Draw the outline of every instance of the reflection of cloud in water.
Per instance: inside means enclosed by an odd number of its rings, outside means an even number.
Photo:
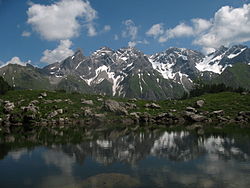
[[[14,160],[16,161],[20,161],[18,160],[24,155],[28,154],[28,150],[25,148],[23,148],[21,149],[9,152],[8,155],[9,156]]]
[[[72,173],[72,169],[73,165],[76,161],[75,157],[74,156],[72,157],[69,156],[63,152],[58,150],[49,150],[45,152],[44,151],[43,156],[44,160],[47,165],[54,165],[60,169],[61,169],[62,173],[66,174],[70,174]]]

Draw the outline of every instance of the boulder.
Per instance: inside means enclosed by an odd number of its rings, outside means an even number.
[[[47,93],[45,92],[41,93],[40,92],[40,96],[45,97],[47,97]]]
[[[201,115],[195,114],[194,114],[190,116],[191,119],[196,122],[201,122],[207,119],[206,118],[206,117]]]
[[[63,114],[63,109],[59,109],[57,110],[58,114]]]
[[[132,110],[137,108],[137,105],[136,104],[127,102],[126,104],[125,102],[125,108],[129,110]]]
[[[159,109],[162,107],[160,105],[153,103],[149,103],[145,105],[146,108],[155,109]]]
[[[122,115],[128,115],[128,114],[127,110],[123,107],[125,105],[114,100],[109,100],[111,99],[105,101],[103,106],[104,110],[115,113],[115,114]]]
[[[199,108],[203,107],[205,103],[205,101],[203,100],[198,100],[197,102],[196,100],[195,106]]]
[[[91,100],[89,100],[81,99],[81,103],[87,105],[94,105],[93,101]]]
[[[56,111],[52,111],[54,112],[49,113],[48,118],[52,118],[58,115],[58,112]]]
[[[224,115],[224,110],[216,110],[218,111],[214,111],[209,114],[213,115]]]
[[[7,114],[13,111],[15,107],[14,103],[9,101],[4,101],[4,113],[8,113]]]
[[[197,113],[197,110],[195,108],[191,107],[186,107],[186,111],[190,112]]]

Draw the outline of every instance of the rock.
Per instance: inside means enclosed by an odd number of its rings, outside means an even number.
[[[102,102],[104,101],[103,98],[98,98],[97,101]]]
[[[130,176],[125,174],[113,173],[106,173],[104,174],[100,174],[93,176],[90,177],[84,180],[79,187],[86,188],[117,188],[121,187],[125,188],[135,188],[140,186],[140,184],[139,180]]]
[[[55,99],[54,101],[55,103],[59,103],[62,102],[62,99]]]
[[[174,115],[171,113],[162,113],[158,115],[154,118],[156,119],[169,118],[174,118]]]
[[[72,117],[76,119],[77,119],[81,116],[79,114],[75,113],[71,115],[73,116]]]
[[[137,105],[136,104],[127,102],[125,105],[125,108],[131,110],[138,108],[137,107]]]
[[[214,111],[209,114],[213,115],[224,115],[224,110],[216,110],[218,111]]]
[[[240,116],[242,116],[246,118],[250,118],[250,111],[242,111],[237,114]]]
[[[87,105],[94,105],[93,101],[91,100],[89,100],[81,99],[81,103]]]
[[[93,113],[91,109],[89,108],[86,109],[85,108],[83,113],[85,117],[89,117],[93,115]]]
[[[41,93],[40,92],[40,96],[45,97],[47,97],[47,93],[45,92]]]
[[[41,96],[39,96],[38,99],[43,99],[43,97]]]
[[[22,107],[20,108],[24,111],[22,112],[29,112],[33,114],[37,114],[39,109],[39,108],[32,103],[30,104],[26,107]]]
[[[63,114],[63,109],[59,109],[57,110],[58,114]]]
[[[203,107],[205,103],[205,101],[203,100],[198,100],[197,102],[196,100],[195,106],[199,108]]]
[[[139,101],[135,98],[131,98],[133,99],[129,99],[129,102],[134,102],[132,103]]]
[[[186,111],[190,112],[197,113],[197,110],[195,108],[191,107],[186,107]]]
[[[140,113],[138,112],[133,112],[129,114],[131,115],[130,116],[134,117],[135,119],[139,119],[140,117]]]
[[[14,103],[9,101],[4,101],[4,113],[9,113],[13,111],[15,107]]]
[[[206,117],[201,115],[195,114],[194,114],[190,116],[191,119],[196,122],[201,122],[205,120],[206,118]]]
[[[69,99],[65,99],[64,102],[67,102],[69,104],[73,104],[73,102]]]
[[[38,100],[34,100],[29,103],[34,105],[39,103],[39,101]]]
[[[160,105],[153,103],[149,103],[145,105],[146,108],[155,109],[159,109],[162,107]]]
[[[120,103],[116,101],[112,100],[108,99],[110,100],[106,100],[104,103],[104,104],[103,108],[108,111],[111,112],[115,113],[119,115],[128,115],[128,114],[127,110],[122,106],[125,106]]]
[[[248,92],[242,92],[241,95],[248,95]]]
[[[58,115],[58,112],[56,111],[51,112],[48,116],[48,118],[52,118]]]

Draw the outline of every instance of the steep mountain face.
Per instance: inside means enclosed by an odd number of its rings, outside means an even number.
[[[134,48],[122,48],[117,50],[113,50],[107,47],[103,47],[93,53],[89,56],[84,56],[81,50],[77,50],[74,55],[67,58],[61,62],[57,62],[40,69],[32,66],[8,65],[0,68],[0,73],[10,85],[22,89],[63,89],[69,91],[103,94],[122,97],[132,97],[157,100],[158,99],[177,98],[182,96],[184,92],[188,92],[193,86],[195,80],[206,80],[207,82],[218,83],[221,79],[227,85],[236,82],[227,83],[227,77],[237,78],[242,74],[230,74],[226,72],[235,66],[235,71],[241,67],[235,65],[239,62],[243,63],[245,67],[244,83],[249,83],[250,79],[247,75],[249,75],[250,55],[250,50],[247,46],[237,45],[230,48],[222,47],[210,54],[206,56],[199,52],[192,50],[180,48],[170,48],[163,52],[157,53],[153,55],[147,55]],[[236,86],[242,86],[240,77],[237,82]]]

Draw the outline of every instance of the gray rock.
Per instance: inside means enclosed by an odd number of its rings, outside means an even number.
[[[91,100],[89,100],[81,99],[81,103],[87,105],[94,105],[93,101]]]
[[[125,108],[131,110],[138,108],[137,107],[137,105],[136,104],[127,102],[125,105]]]
[[[134,117],[135,119],[139,119],[140,117],[140,113],[138,112],[133,112],[129,114],[131,115],[130,116]]]
[[[206,118],[206,117],[201,115],[195,114],[194,114],[190,116],[191,119],[196,122],[201,122],[205,120]]]
[[[13,111],[15,107],[14,103],[9,101],[4,101],[4,113],[9,113]]]
[[[205,102],[204,100],[198,100],[198,102],[197,100],[195,104],[196,106],[196,107],[200,108],[204,106]]]
[[[160,105],[153,103],[149,103],[145,105],[146,108],[155,109],[159,109],[162,107]]]
[[[72,117],[76,119],[77,119],[81,116],[79,114],[75,113],[71,115],[73,116]]]
[[[58,115],[58,112],[56,111],[51,112],[48,116],[48,118],[52,118]]]
[[[211,112],[211,115],[224,115],[224,110],[219,110]]]
[[[63,114],[63,109],[59,109],[57,110],[58,114]]]
[[[40,92],[40,96],[45,97],[47,97],[47,93],[45,92],[41,93]]]
[[[197,113],[197,110],[195,108],[191,107],[186,107],[186,111],[190,112]]]
[[[30,104],[26,107],[22,107],[20,108],[24,111],[22,112],[31,112],[33,114],[37,114],[39,110],[39,108],[32,103]]]
[[[104,103],[104,104],[103,108],[108,111],[111,112],[122,115],[128,115],[128,114],[127,110],[123,107],[125,105],[123,104],[113,100],[106,100]]]
[[[39,103],[39,101],[38,100],[34,100],[29,103],[34,105]]]

